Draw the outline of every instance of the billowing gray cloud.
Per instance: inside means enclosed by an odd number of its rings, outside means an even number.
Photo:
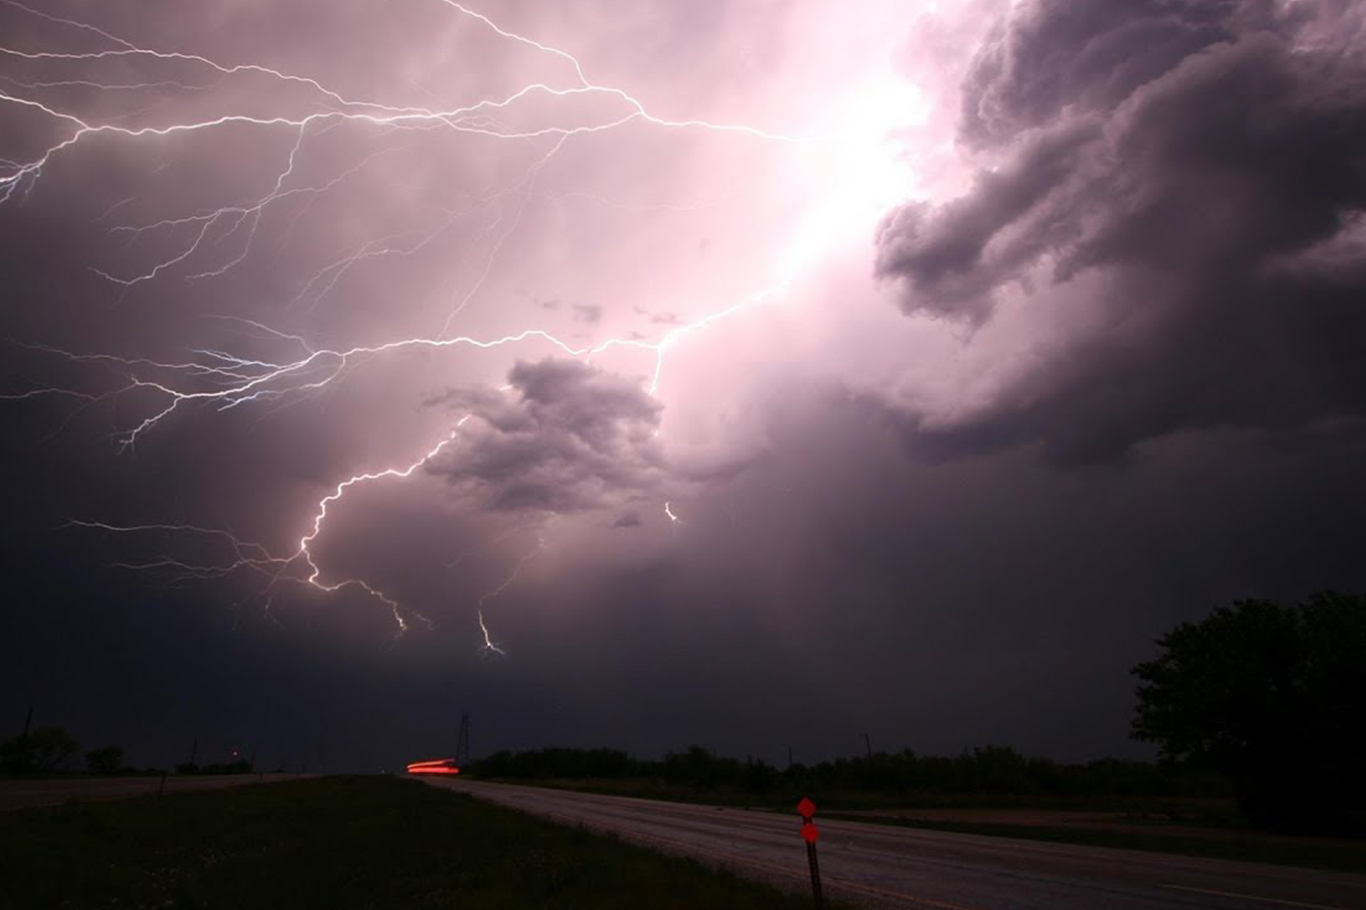
[[[583,304],[573,304],[572,309],[574,319],[591,325],[595,325],[601,321],[603,314],[603,308],[597,305]]]
[[[1082,324],[1067,347],[1042,362],[957,434],[963,439],[1041,439],[1064,461],[1109,457],[1141,440],[1189,426],[1294,424],[1344,414],[1366,414],[1366,367],[1347,340],[1366,332],[1366,313],[1359,303],[1366,280],[1360,217],[1366,206],[1366,35],[1332,4],[1297,4],[1297,14],[1274,22],[1257,12],[1265,4],[1064,4],[1046,1],[1018,12],[979,60],[965,91],[964,139],[1001,146],[1000,166],[983,172],[967,195],[938,207],[910,204],[888,215],[879,235],[879,273],[901,284],[905,309],[984,323],[1012,299],[1048,318],[1066,300],[1068,318]],[[1340,24],[1333,44],[1313,40],[1327,17]],[[1083,52],[1062,63],[1063,48],[1076,44]]]
[[[655,439],[661,408],[636,380],[606,373],[578,361],[549,359],[535,363],[519,362],[508,375],[510,389],[502,391],[455,392],[443,397],[443,403],[469,412],[451,452],[428,464],[428,470],[456,486],[471,489],[489,509],[504,511],[536,510],[561,513],[611,507],[662,487],[667,473]]]
[[[1019,278],[1024,270],[1077,229],[1053,210],[1080,156],[1094,146],[1100,130],[1092,123],[1069,124],[1032,139],[1003,169],[979,175],[973,193],[935,209],[924,203],[909,204],[890,213],[879,231],[879,273],[903,278],[907,288],[906,308],[983,319],[991,312],[991,292],[1001,284]],[[1010,230],[1021,221],[1028,224],[1027,230]]]
[[[1020,6],[1001,22],[975,56],[962,92],[962,139],[977,146],[1012,141],[1021,130],[1050,123],[1066,109],[1080,114],[1113,107],[1146,83],[1175,68],[1184,58],[1216,43],[1234,40],[1238,34],[1273,25],[1274,4],[1219,0],[1200,2],[1170,2],[1163,0],[1079,3],[1065,0],[1044,0]]]

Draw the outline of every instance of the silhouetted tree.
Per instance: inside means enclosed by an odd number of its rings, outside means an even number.
[[[24,734],[17,734],[0,741],[0,766],[9,773],[20,774],[29,770],[31,763],[31,755],[28,746],[28,736]]]
[[[89,750],[85,752],[85,758],[87,769],[94,774],[110,775],[118,773],[123,767],[124,751],[121,746],[110,745],[103,747]]]
[[[1285,830],[1339,831],[1366,828],[1366,728],[1359,714],[1366,703],[1366,598],[1324,591],[1293,607],[1262,600],[1239,601],[1196,623],[1182,623],[1158,639],[1162,655],[1132,668],[1139,681],[1133,735],[1159,745],[1164,759],[1220,771],[1232,777],[1239,803],[1255,824]]]
[[[15,772],[54,770],[71,758],[79,748],[75,739],[62,727],[40,727],[29,732],[27,736],[17,735],[6,739],[0,745],[0,762],[8,769]]]

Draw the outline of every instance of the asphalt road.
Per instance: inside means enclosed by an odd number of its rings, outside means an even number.
[[[31,807],[63,804],[71,800],[96,801],[154,795],[161,790],[161,777],[79,778],[43,780],[0,780],[0,812]],[[249,774],[245,775],[215,775],[186,777],[168,776],[165,780],[164,793],[185,792],[297,779],[299,775],[285,774]]]
[[[865,906],[977,910],[1152,910],[1159,908],[1209,908],[1213,910],[1363,910],[1366,906],[1366,876],[1275,866],[910,829],[846,821],[820,821],[819,864],[826,894]],[[614,833],[667,852],[696,857],[787,887],[810,887],[799,817],[739,809],[696,806],[447,778],[427,782],[558,821]]]

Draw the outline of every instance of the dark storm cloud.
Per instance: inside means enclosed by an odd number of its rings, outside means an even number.
[[[1273,24],[1271,3],[1248,4],[1239,0],[1092,2],[1044,0],[1020,8],[1019,13],[1000,23],[976,55],[963,88],[961,139],[977,146],[1011,141],[1021,130],[1049,123],[1067,108],[1081,114],[1111,107],[1129,96],[1137,88],[1172,69],[1188,56],[1215,43],[1233,40],[1237,34]]]
[[[1346,414],[1366,415],[1366,366],[1351,341],[1366,333],[1366,259],[1360,239],[1360,214],[1366,207],[1366,43],[1357,22],[1332,5],[1297,4],[1295,17],[1272,20],[1260,4],[1061,4],[1048,1],[1014,17],[977,61],[965,89],[963,139],[1002,147],[1002,164],[981,174],[968,194],[938,208],[908,204],[887,217],[879,236],[878,272],[902,283],[904,308],[985,323],[1013,296],[1044,319],[1092,322],[1063,350],[1007,389],[978,419],[947,434],[963,444],[1042,438],[1059,460],[1107,458],[1139,441],[1186,427],[1291,425]],[[1332,44],[1316,39],[1329,19],[1339,25]],[[1082,48],[1064,63],[1063,48]]]
[[[490,510],[540,510],[564,513],[607,507],[660,488],[666,479],[665,468],[654,439],[661,409],[636,380],[611,375],[577,361],[548,359],[537,363],[519,362],[509,373],[510,392],[456,392],[444,397],[445,403],[474,415],[462,428],[453,455],[431,463],[427,469],[458,486],[470,486]]]
[[[600,322],[603,314],[603,307],[597,305],[581,304],[575,304],[572,306],[573,318],[577,321],[583,322],[590,325],[594,325]]]
[[[1097,140],[1098,131],[1092,123],[1074,124],[1037,137],[1000,171],[980,175],[972,194],[936,209],[924,204],[908,204],[890,214],[880,229],[878,267],[880,274],[902,276],[907,284],[907,308],[983,319],[990,313],[990,291],[1011,279],[1074,229],[1069,223],[1041,209],[1072,173],[1077,157]],[[1005,230],[1014,222],[1028,218],[1032,223],[1029,230],[1005,237]]]
[[[676,325],[680,323],[681,319],[676,313],[670,312],[655,312],[639,306],[635,306],[634,312],[639,315],[646,317],[650,323],[658,325]]]

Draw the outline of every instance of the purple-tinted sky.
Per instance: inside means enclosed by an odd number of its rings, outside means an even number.
[[[818,759],[874,746],[946,753],[992,741],[1068,759],[1144,752],[1126,739],[1133,665],[1165,627],[1235,598],[1364,588],[1366,400],[1366,14],[1349,0],[940,2],[452,3],[443,0],[139,3],[135,12],[59,0],[0,4],[0,457],[3,473],[0,731],[35,704],[39,722],[64,723],[89,744],[122,740],[136,762],[174,762],[197,734],[210,754],[252,747],[264,763],[371,769],[450,747],[461,711],[474,715],[474,751],[553,744],[621,746],[647,755],[697,741],[730,753]]]

